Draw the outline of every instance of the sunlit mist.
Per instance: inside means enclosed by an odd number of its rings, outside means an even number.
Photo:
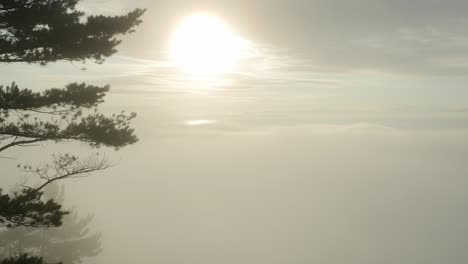
[[[206,14],[200,14],[187,17],[177,26],[170,38],[170,54],[171,60],[177,67],[190,74],[199,75],[212,75],[229,73],[235,70],[236,65],[246,56],[249,48],[249,42],[238,35],[225,23],[220,19],[214,16]]]
[[[438,264],[468,264],[468,0],[120,0],[0,0],[0,264]]]

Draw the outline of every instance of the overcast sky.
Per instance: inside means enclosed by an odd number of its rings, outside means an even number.
[[[103,254],[88,263],[241,264],[304,263],[343,264],[385,263],[418,264],[459,264],[468,262],[467,166],[468,148],[468,1],[404,0],[345,1],[323,0],[218,0],[214,1],[90,0],[83,2],[82,8],[93,13],[118,14],[139,6],[149,9],[136,33],[125,37],[119,53],[102,65],[86,64],[57,63],[43,67],[35,65],[0,65],[0,76],[5,85],[15,80],[20,86],[38,90],[78,82],[113,85],[103,110],[107,112],[136,111],[139,115],[134,125],[141,140],[138,144],[109,155],[121,162],[117,167],[89,178],[65,182],[70,204],[76,204],[83,212],[95,214],[95,228],[103,233]],[[235,71],[215,79],[194,81],[168,65],[169,36],[184,16],[206,11],[221,18],[238,34],[254,44],[253,56]],[[10,154],[19,160],[39,162],[38,153],[64,149],[44,146],[31,151],[22,149]],[[2,167],[16,175],[15,163],[0,160]],[[195,120],[207,120],[196,127],[187,123]],[[80,152],[86,151],[82,145],[72,147]],[[16,176],[11,176],[6,182],[13,185]]]

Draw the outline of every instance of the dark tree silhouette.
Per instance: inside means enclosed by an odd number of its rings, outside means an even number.
[[[63,224],[59,227],[44,229],[33,229],[24,227],[8,229],[0,233],[0,256],[6,257],[19,256],[22,254],[28,254],[34,256],[41,256],[47,262],[60,262],[72,264],[81,264],[86,258],[95,257],[101,252],[100,233],[91,233],[89,229],[89,225],[93,219],[92,214],[85,217],[79,217],[76,208],[70,208],[71,213],[63,218]],[[62,204],[64,200],[64,189],[55,184],[50,184],[44,191],[44,198],[49,199],[53,199]]]
[[[52,199],[45,201],[41,199],[43,192],[37,191],[30,189],[24,189],[21,191],[15,193],[11,196],[7,194],[2,194],[0,189],[0,223],[10,228],[19,226],[32,227],[39,227],[60,226],[62,223],[62,217],[68,213],[61,210],[61,206]]]
[[[34,63],[42,65],[58,61],[93,61],[100,64],[108,57],[114,54],[120,41],[116,36],[133,32],[136,26],[140,24],[144,9],[137,9],[121,16],[104,16],[100,15],[88,16],[75,8],[80,0],[0,0],[0,63]],[[97,108],[109,90],[109,86],[95,86],[82,83],[73,83],[63,88],[54,88],[39,92],[20,87],[14,83],[8,86],[0,86],[0,151],[2,155],[14,147],[49,142],[53,143],[74,141],[86,143],[91,147],[107,146],[117,149],[134,143],[138,140],[129,124],[135,113],[121,113],[110,116],[100,114]],[[23,186],[22,190],[11,195],[0,192],[0,225],[7,227],[27,226],[32,227],[43,227],[60,226],[66,213],[58,202],[52,199],[44,199],[42,189],[55,181],[69,178],[85,176],[94,171],[104,169],[110,166],[104,159],[80,159],[72,155],[56,155],[52,164],[34,168],[27,166],[22,167],[27,173],[36,175],[43,182],[38,186]],[[1,264],[14,263],[43,263],[43,258],[22,255],[15,258],[2,260]]]
[[[76,61],[88,59],[93,59],[100,62],[116,52],[115,47],[121,42],[114,37],[118,34],[124,34],[133,32],[134,27],[141,23],[140,18],[145,10],[137,9],[125,15],[111,17],[102,15],[85,17],[83,12],[75,10],[79,0],[1,0],[0,5],[0,62],[16,62],[39,63],[43,64],[60,60]]]
[[[44,261],[42,257],[30,256],[26,254],[22,254],[21,256],[15,257],[7,258],[0,261],[0,264],[44,264]],[[59,262],[56,264],[60,264],[63,262]]]

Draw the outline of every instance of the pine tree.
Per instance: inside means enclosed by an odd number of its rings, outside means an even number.
[[[134,28],[143,21],[139,20],[145,10],[137,9],[122,16],[91,16],[85,17],[83,12],[76,9],[79,0],[0,0],[0,62],[12,63],[16,62],[39,63],[44,64],[61,60],[74,61],[82,61],[88,59],[93,59],[99,63],[116,52],[116,46],[121,42],[114,37],[119,34],[125,34],[133,32]]]
[[[59,61],[73,61],[102,63],[107,58],[117,52],[116,48],[121,42],[116,36],[132,33],[141,22],[141,17],[145,10],[137,9],[121,16],[104,16],[100,15],[88,16],[77,9],[78,0],[0,0],[0,63],[30,63],[44,65]],[[35,92],[31,89],[21,88],[14,83],[7,86],[0,86],[0,154],[4,154],[12,148],[20,146],[30,146],[35,143],[82,142],[93,148],[104,146],[118,149],[125,146],[136,143],[138,139],[129,123],[137,114],[123,112],[111,116],[107,116],[99,112],[97,106],[103,102],[110,86],[96,86],[83,83],[72,83],[63,88],[54,88],[41,92]],[[87,175],[92,172],[110,167],[106,161],[95,157],[83,160],[71,154],[54,155],[53,163],[36,168],[21,166],[26,172],[37,176],[43,182],[38,186],[26,186],[12,195],[4,193],[0,190],[0,226],[11,227],[25,226],[30,227],[43,227],[60,226],[68,212],[62,209],[61,204],[53,199],[43,199],[43,188],[61,179]],[[15,259],[4,259],[1,263],[43,263],[42,258],[21,255]]]
[[[93,218],[92,214],[85,217],[80,217],[75,207],[72,207],[68,215],[64,216],[63,223],[60,227],[56,227],[45,229],[34,229],[23,227],[8,229],[0,233],[0,257],[3,256],[4,258],[26,254],[34,256],[41,256],[45,261],[50,263],[62,261],[63,263],[76,264],[82,263],[84,259],[97,256],[101,251],[100,234],[90,232],[89,226]],[[58,203],[63,204],[64,200],[64,188],[60,187],[56,184],[50,184],[44,191],[44,199],[55,199]]]

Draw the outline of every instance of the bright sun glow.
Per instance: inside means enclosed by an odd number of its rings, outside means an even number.
[[[170,42],[170,54],[172,62],[178,67],[190,74],[201,75],[210,75],[223,74],[232,72],[237,64],[245,57],[249,43],[231,31],[228,26],[219,19],[213,16],[207,15],[195,15],[187,18],[180,23],[171,37]]]

